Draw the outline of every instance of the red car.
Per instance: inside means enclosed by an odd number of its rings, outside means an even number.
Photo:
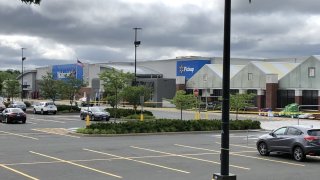
[[[18,108],[7,108],[3,110],[1,114],[0,112],[0,121],[4,123],[15,123],[19,122],[26,123],[26,114],[22,109]]]

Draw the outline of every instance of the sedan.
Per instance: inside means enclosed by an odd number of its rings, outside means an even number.
[[[104,120],[109,121],[110,117],[110,116],[109,112],[105,111],[103,108],[99,107],[86,107],[81,110],[80,115],[81,120],[84,120],[88,114],[90,118],[90,120],[94,121],[95,120]]]
[[[23,110],[24,111],[26,111],[26,104],[23,102],[22,102],[16,101],[18,102],[14,102],[8,106],[10,107],[8,108],[19,108]]]
[[[306,159],[306,155],[315,156],[320,156],[320,129],[304,126],[300,126],[285,126],[275,130],[268,134],[260,136],[256,144],[258,152],[263,156],[268,156],[271,152],[275,152],[286,153],[291,154],[296,161],[303,161]]]
[[[5,108],[1,114],[0,112],[0,121],[4,123],[15,123],[19,122],[26,123],[26,114],[22,109],[18,108]]]

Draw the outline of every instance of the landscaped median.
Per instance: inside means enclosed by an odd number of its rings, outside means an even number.
[[[111,123],[98,123],[92,124],[85,128],[81,128],[77,130],[77,133],[88,134],[122,134],[145,133],[152,133],[175,132],[179,132],[202,131],[208,131],[221,130],[221,120],[188,120],[166,119],[157,119],[155,120],[147,120],[143,121],[135,120],[130,120],[125,122]],[[230,120],[230,130],[238,130],[257,129],[261,129],[259,121],[245,120]]]

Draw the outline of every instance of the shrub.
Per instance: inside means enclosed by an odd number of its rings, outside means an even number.
[[[142,133],[165,132],[173,132],[196,131],[206,131],[221,130],[221,120],[192,120],[186,121],[166,119],[158,119],[156,120],[149,120],[141,121],[135,120],[119,123],[100,123],[92,124],[84,130],[80,129],[76,132],[80,133],[93,134],[91,133],[104,134],[113,134],[136,133]],[[245,120],[236,120],[234,121],[230,121],[230,129],[233,130],[257,129],[261,129],[259,121]]]
[[[64,105],[56,105],[57,109],[57,111],[73,111],[80,112],[81,109],[80,108],[76,106]]]
[[[25,103],[27,108],[30,107],[31,107],[31,103],[28,101],[24,101],[24,103]]]

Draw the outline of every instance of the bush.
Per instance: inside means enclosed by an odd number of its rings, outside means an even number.
[[[110,117],[114,118],[116,114],[116,118],[127,117],[127,116],[136,114],[140,114],[141,111],[137,111],[136,113],[133,109],[120,109],[122,108],[117,109],[117,113],[116,113],[116,109],[114,108],[107,108],[106,111],[108,111],[110,113]],[[149,111],[143,111],[143,114],[146,115],[153,116],[153,113]]]
[[[31,103],[28,101],[24,101],[24,103],[25,103],[27,108],[30,107],[31,107]]]
[[[57,111],[61,111],[59,112],[64,111],[70,111],[68,112],[72,111],[75,112],[73,111],[78,112],[80,112],[81,109],[80,108],[76,106],[64,105],[56,105],[57,109]]]
[[[134,114],[132,115],[127,116],[123,119],[132,119],[139,120],[141,118],[141,114]],[[155,117],[153,116],[151,116],[147,114],[145,115],[144,113],[144,119],[155,119]]]
[[[192,120],[186,121],[166,119],[159,119],[157,120],[149,120],[141,121],[135,120],[119,123],[100,123],[92,124],[85,129],[80,129],[76,132],[81,133],[90,134],[94,133],[103,134],[115,134],[138,133],[144,133],[167,132],[174,132],[197,131],[206,131],[221,130],[221,120]],[[245,120],[236,120],[234,121],[230,121],[230,129],[233,130],[257,129],[261,129],[259,121]]]

